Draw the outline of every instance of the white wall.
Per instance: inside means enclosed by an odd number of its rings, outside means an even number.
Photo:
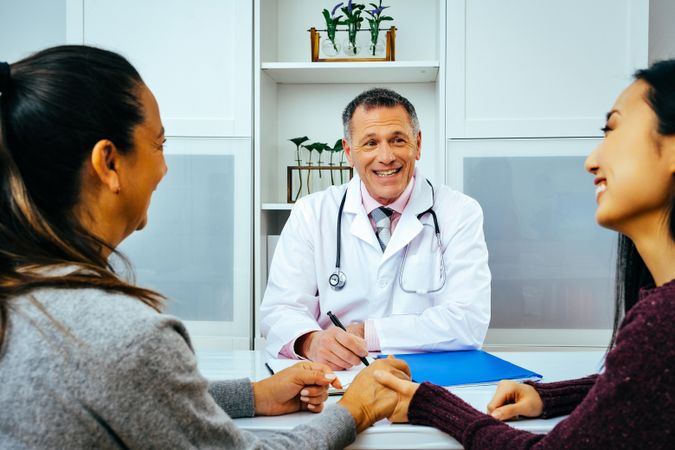
[[[650,0],[649,35],[649,62],[675,57],[675,2],[672,0]]]

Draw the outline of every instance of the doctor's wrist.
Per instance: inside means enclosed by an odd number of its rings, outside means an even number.
[[[316,331],[312,331],[301,336],[296,339],[294,346],[294,350],[296,354],[304,358],[308,358],[308,354],[313,337]]]

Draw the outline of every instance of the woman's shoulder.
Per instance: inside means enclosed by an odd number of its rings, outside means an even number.
[[[640,290],[639,300],[626,315],[626,321],[636,320],[664,322],[671,323],[675,318],[675,279],[658,287]],[[675,331],[675,328],[670,329]]]
[[[44,337],[49,336],[69,347],[69,343],[75,344],[79,348],[97,352],[106,352],[111,356],[117,352],[124,352],[144,339],[153,339],[167,330],[176,332],[189,343],[187,333],[182,323],[175,317],[159,313],[136,297],[120,293],[109,292],[93,288],[79,289],[41,289],[16,300],[15,310],[16,314],[14,322],[19,324],[23,321],[33,325],[24,331],[31,333],[36,332]]]
[[[617,335],[617,346],[629,347],[632,345],[636,346],[635,351],[648,354],[652,351],[663,351],[667,346],[675,350],[675,329],[672,325],[675,320],[675,280],[658,287],[641,290],[639,301],[629,310],[624,319]]]

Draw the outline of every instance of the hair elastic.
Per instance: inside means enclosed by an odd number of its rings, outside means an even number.
[[[8,88],[11,77],[10,66],[7,62],[0,62],[0,93],[4,92]]]

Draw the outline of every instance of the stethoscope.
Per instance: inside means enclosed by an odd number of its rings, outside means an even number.
[[[426,214],[431,214],[433,221],[436,240],[436,247],[441,256],[440,261],[440,277],[441,281],[440,286],[436,286],[430,289],[406,289],[403,284],[405,265],[408,253],[409,246],[406,246],[406,250],[403,257],[399,271],[399,284],[402,291],[406,293],[428,294],[440,291],[444,287],[446,280],[441,243],[440,230],[436,214],[433,208],[435,201],[435,190],[428,178],[426,181],[432,189],[432,205],[426,210],[416,215],[418,220]],[[338,210],[337,223],[337,240],[336,244],[337,250],[336,255],[335,270],[329,277],[328,281],[331,288],[336,291],[342,290],[346,283],[346,275],[341,269],[341,223],[343,210],[347,195],[347,190],[345,190]]]

